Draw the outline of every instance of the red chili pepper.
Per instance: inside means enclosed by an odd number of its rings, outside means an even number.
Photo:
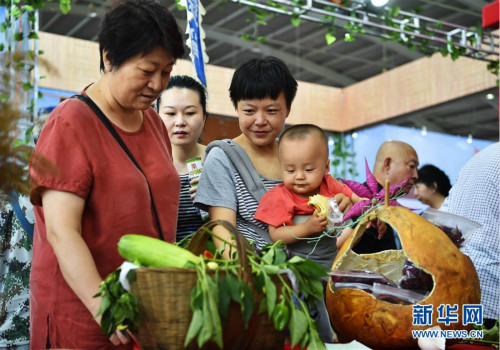
[[[210,259],[214,259],[214,256],[210,251],[206,250],[203,252],[203,256],[206,258]]]

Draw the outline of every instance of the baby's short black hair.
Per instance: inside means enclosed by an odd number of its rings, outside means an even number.
[[[328,142],[327,137],[324,131],[319,127],[315,125],[311,124],[298,124],[291,127],[284,131],[279,139],[279,145],[281,145],[281,142],[286,139],[292,140],[299,139],[303,139],[309,136],[313,135],[319,137],[324,145],[324,149],[326,150],[326,154],[328,155]]]

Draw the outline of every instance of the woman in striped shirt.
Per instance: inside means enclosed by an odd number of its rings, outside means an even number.
[[[173,158],[175,167],[180,176],[181,184],[176,240],[179,241],[199,228],[208,214],[202,212],[197,208],[193,206],[193,200],[199,179],[189,180],[186,160],[198,157],[204,160],[205,146],[198,142],[208,115],[206,108],[207,93],[205,87],[193,78],[186,75],[178,75],[170,78],[168,85],[157,101],[158,112],[167,128],[171,142]]]

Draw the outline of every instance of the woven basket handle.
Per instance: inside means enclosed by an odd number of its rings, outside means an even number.
[[[210,236],[210,232],[217,226],[222,226],[232,233],[236,245],[238,256],[239,266],[240,264],[239,271],[240,275],[245,282],[249,285],[251,285],[251,269],[248,260],[247,251],[252,249],[249,243],[243,235],[230,223],[224,220],[214,220],[206,223],[197,230],[190,241],[186,249],[190,251],[195,255],[199,255],[203,253],[206,247],[206,245]]]

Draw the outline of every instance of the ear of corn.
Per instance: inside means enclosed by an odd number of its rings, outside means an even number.
[[[318,194],[313,196],[309,197],[309,200],[307,204],[311,206],[317,210],[319,214],[320,215],[324,215],[325,217],[328,213],[328,200],[329,198]]]
[[[197,264],[201,259],[189,251],[174,244],[157,239],[141,235],[131,234],[123,235],[118,244],[118,250],[121,256],[127,260],[146,267],[172,267],[185,268],[189,262]]]

